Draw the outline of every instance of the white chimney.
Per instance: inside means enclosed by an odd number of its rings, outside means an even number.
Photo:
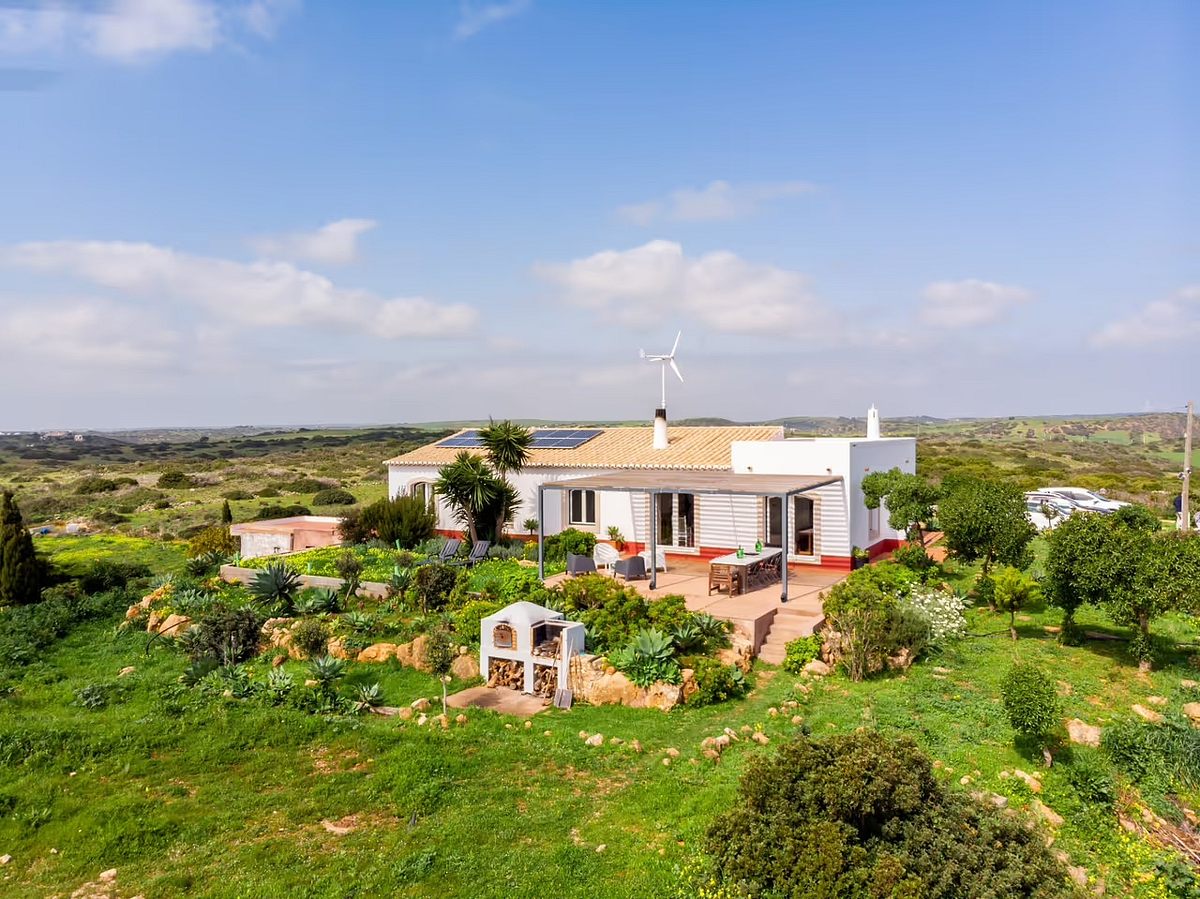
[[[653,448],[657,450],[667,449],[669,445],[667,425],[666,408],[657,408],[655,412],[653,440]]]
[[[873,404],[868,411],[867,416],[867,432],[866,436],[868,440],[875,440],[880,439],[880,429],[879,414],[876,407]]]

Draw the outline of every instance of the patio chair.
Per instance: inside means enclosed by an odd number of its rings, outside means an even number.
[[[719,592],[723,591],[733,597],[737,588],[737,574],[732,565],[716,563],[710,565],[708,591],[710,596],[715,589]]]
[[[665,549],[661,547],[657,547],[656,557],[656,570],[666,572],[667,570],[666,554]],[[651,551],[647,548],[638,555],[645,560],[648,570],[651,563]]]
[[[576,576],[591,573],[597,573],[596,565],[593,559],[589,556],[579,555],[568,553],[567,560],[567,574],[570,576]]]
[[[620,554],[615,548],[607,544],[598,543],[594,549],[592,557],[598,570],[608,570],[609,574],[613,572],[613,567],[620,559]]]
[[[613,575],[624,577],[625,581],[644,579],[648,577],[646,566],[646,560],[640,556],[633,557],[617,560],[613,566]]]
[[[477,540],[473,544],[469,554],[464,564],[469,567],[486,560],[491,546],[490,541],[484,540]]]
[[[439,552],[436,560],[443,563],[449,563],[456,555],[462,543],[461,539],[452,538],[447,540]]]

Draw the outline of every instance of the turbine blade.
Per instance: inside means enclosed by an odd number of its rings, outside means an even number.
[[[672,358],[668,360],[670,365],[670,366],[681,382],[684,380],[679,368],[673,358]]]
[[[672,357],[674,357],[680,341],[681,335],[681,331],[679,331],[676,338],[672,349],[670,355]]]

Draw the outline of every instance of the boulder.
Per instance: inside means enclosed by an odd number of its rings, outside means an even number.
[[[691,696],[698,692],[698,686],[695,681],[695,671],[689,667],[681,670],[682,686],[682,692],[681,699],[685,704]]]
[[[383,642],[385,643],[377,643],[367,647],[358,653],[357,661],[361,663],[378,663],[387,661],[388,659],[397,657],[397,644]]]
[[[327,648],[327,654],[334,658],[345,660],[351,660],[356,658],[356,653],[348,647],[342,637],[334,637],[328,641]]]
[[[430,703],[427,698],[421,697],[411,703],[411,708],[417,712],[427,712],[430,708]]]
[[[603,745],[604,739],[602,734],[598,733],[590,736],[584,741],[586,745],[593,747],[598,747]]]
[[[137,669],[133,666],[126,666],[121,669],[118,673],[117,677],[125,677],[134,673]]]
[[[635,702],[632,707],[637,708],[643,707],[667,711],[679,704],[682,697],[682,687],[678,685],[672,685],[659,681],[645,689]]]
[[[1090,725],[1077,718],[1067,721],[1067,729],[1070,741],[1077,744],[1092,747],[1099,747],[1100,743],[1102,730],[1099,726]]]
[[[458,655],[452,662],[450,672],[456,678],[462,680],[468,680],[480,677],[480,670],[479,663],[473,655],[466,654],[464,655]]]
[[[192,623],[192,619],[187,616],[171,613],[160,625],[157,632],[162,636],[174,638],[179,637],[189,629]]]
[[[610,674],[604,673],[597,677],[584,678],[578,697],[593,705],[608,705],[612,704],[631,705],[640,697],[642,691],[624,673],[616,672]]]
[[[1149,696],[1147,699],[1147,703],[1153,706],[1159,707],[1163,707],[1167,705],[1168,701],[1165,697],[1159,696]]]
[[[755,654],[755,649],[752,639],[737,628],[730,636],[731,646],[718,652],[718,660],[723,664],[737,667],[745,673],[749,673]]]
[[[1184,689],[1195,689],[1200,686],[1200,682],[1192,679],[1183,679],[1179,681],[1179,686]]]
[[[819,659],[814,659],[805,665],[803,671],[808,674],[815,676],[826,676],[831,673],[831,669],[829,665]]]
[[[1040,793],[1043,788],[1039,780],[1035,777],[1019,769],[1013,771],[1013,775],[1022,781],[1033,793]]]
[[[769,737],[764,733],[760,731],[755,731],[751,736],[752,740],[761,745],[767,745],[770,741]]]
[[[1158,712],[1152,709],[1146,707],[1140,704],[1133,704],[1131,708],[1133,712],[1148,722],[1154,724],[1160,724],[1163,720],[1163,716]]]
[[[411,643],[411,666],[420,671],[428,673],[432,671],[428,657],[428,649],[430,642],[430,636],[422,634],[417,636]]]
[[[1041,801],[1036,799],[1031,803],[1031,807],[1035,814],[1055,828],[1061,827],[1064,823],[1064,819]]]
[[[1196,726],[1200,726],[1200,702],[1193,702],[1182,705],[1183,714]]]

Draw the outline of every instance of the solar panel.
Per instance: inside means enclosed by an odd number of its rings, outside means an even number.
[[[602,429],[542,429],[533,432],[531,447],[537,449],[573,449],[583,445],[602,433]],[[446,448],[481,448],[483,444],[478,430],[468,430],[444,439],[435,445]]]

